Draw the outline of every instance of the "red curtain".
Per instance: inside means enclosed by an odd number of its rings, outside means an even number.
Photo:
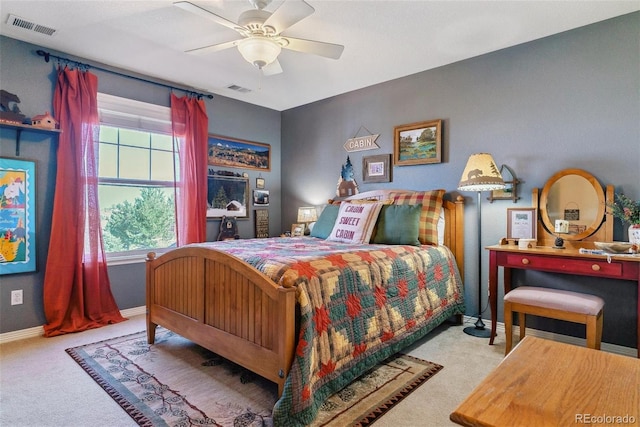
[[[177,141],[178,161],[178,176],[175,187],[177,245],[181,246],[190,243],[202,242],[206,240],[207,181],[208,157],[208,120],[205,104],[203,100],[188,96],[178,98],[172,92],[171,101],[172,127],[174,140]]]
[[[61,131],[57,153],[57,170],[51,233],[44,282],[44,308],[47,322],[44,326],[45,336],[53,336],[95,328],[125,320],[121,315],[111,292],[105,259],[98,201],[97,179],[98,173],[98,142],[99,124],[97,104],[97,77],[90,73],[66,68],[58,70],[58,77],[54,95],[54,113],[60,124]]]

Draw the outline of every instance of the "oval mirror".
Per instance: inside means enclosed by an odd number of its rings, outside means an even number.
[[[540,217],[547,231],[566,240],[581,240],[589,236],[599,229],[604,219],[605,209],[605,197],[603,189],[596,178],[584,170],[578,169],[566,169],[555,174],[549,179],[542,190],[540,198]],[[565,220],[569,222],[569,233],[555,234],[556,220]]]

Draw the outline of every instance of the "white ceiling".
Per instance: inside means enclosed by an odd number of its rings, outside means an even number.
[[[261,76],[261,72],[243,59],[237,49],[233,48],[202,56],[184,53],[186,49],[238,39],[239,35],[233,30],[173,6],[173,0],[58,0],[52,1],[0,0],[0,34],[79,57],[171,82],[179,86],[226,96],[280,111],[518,44],[639,10],[640,0],[571,1],[406,1],[306,0],[316,11],[282,33],[289,36],[341,44],[345,46],[341,59],[335,60],[283,49],[279,59],[284,72],[273,76]],[[195,4],[235,22],[241,12],[252,7],[247,0],[192,0]],[[9,14],[56,29],[53,37],[6,25]],[[252,90],[247,93],[240,93],[227,88],[232,84]],[[283,0],[275,0],[266,10],[273,11]]]

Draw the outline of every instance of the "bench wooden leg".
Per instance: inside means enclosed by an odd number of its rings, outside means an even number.
[[[505,356],[511,351],[513,342],[512,319],[512,311],[510,302],[504,302],[504,315],[505,335],[506,339],[505,348]]]
[[[603,325],[603,312],[601,311],[598,316],[596,327],[596,344],[595,348],[598,350],[602,349],[601,348],[601,344]]]
[[[602,328],[603,320],[602,311],[595,316],[587,316],[586,327],[586,344],[588,348],[600,350],[601,342]]]
[[[525,336],[526,324],[526,314],[522,312],[523,313],[519,313],[519,340],[522,341],[522,340]]]

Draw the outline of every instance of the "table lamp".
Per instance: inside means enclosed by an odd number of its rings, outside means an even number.
[[[475,327],[467,327],[463,331],[469,335],[477,337],[486,338],[490,337],[491,332],[486,328],[482,319],[482,286],[481,269],[482,259],[481,222],[481,192],[504,189],[505,185],[501,175],[491,155],[486,153],[477,153],[470,156],[467,163],[458,186],[458,190],[463,191],[477,191],[477,205],[478,269],[478,319],[475,323]]]
[[[304,234],[307,235],[311,232],[308,227],[308,223],[317,221],[317,212],[315,207],[298,207],[297,223],[305,223],[305,229]]]

